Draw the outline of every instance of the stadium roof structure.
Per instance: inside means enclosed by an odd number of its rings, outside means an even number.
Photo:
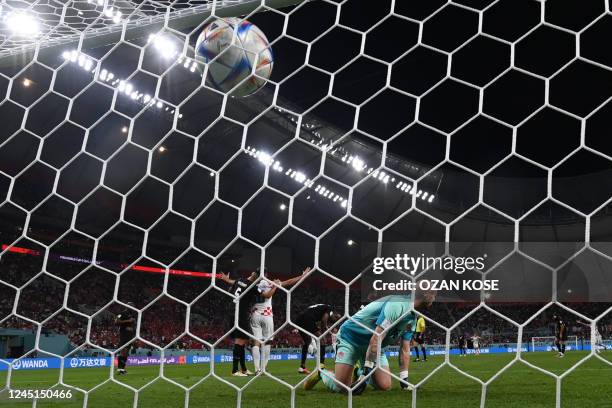
[[[180,53],[181,63],[166,58],[151,42],[151,35],[179,36],[189,32],[189,46],[194,46],[194,29],[201,26],[212,11],[210,2],[123,2],[112,6],[118,22],[103,13],[107,3],[67,2],[59,19],[46,21],[43,2],[26,3],[44,26],[37,39],[14,43],[6,32],[0,71],[8,76],[18,75],[9,101],[4,101],[2,115],[8,129],[18,129],[24,113],[12,100],[32,109],[16,146],[4,159],[4,169],[11,174],[31,161],[37,134],[49,140],[62,131],[81,141],[85,128],[90,129],[85,153],[61,172],[57,191],[75,203],[90,195],[103,171],[105,186],[128,196],[126,215],[140,227],[148,227],[170,207],[192,219],[208,219],[201,211],[212,199],[218,171],[220,197],[238,207],[247,203],[242,231],[256,242],[265,244],[285,222],[286,198],[266,188],[250,201],[262,184],[266,165],[271,163],[269,186],[295,197],[292,216],[295,224],[317,236],[346,213],[343,206],[353,185],[351,213],[377,228],[387,228],[382,239],[440,241],[448,238],[441,222],[452,223],[449,233],[455,239],[512,241],[515,219],[519,219],[522,237],[583,239],[585,226],[584,214],[601,203],[600,193],[573,195],[572,186],[601,182],[610,175],[605,160],[570,160],[554,172],[561,173],[555,188],[557,195],[570,201],[571,209],[546,200],[548,171],[518,157],[509,158],[513,129],[494,115],[476,115],[471,106],[478,101],[477,92],[454,79],[445,79],[447,56],[431,47],[416,46],[390,68],[384,63],[401,52],[393,41],[379,41],[375,50],[366,42],[366,51],[375,57],[360,55],[361,38],[348,28],[363,29],[361,20],[342,21],[344,29],[333,29],[307,47],[305,41],[315,39],[320,32],[312,32],[312,9],[301,7],[302,17],[291,14],[290,38],[283,38],[285,19],[274,11],[252,14],[247,17],[267,33],[277,56],[271,82],[251,98],[227,98],[202,84],[202,66]],[[77,226],[95,235],[101,233],[120,205],[111,192],[100,188],[94,200],[81,204]],[[23,208],[33,208],[51,187],[48,167],[36,166],[16,182],[16,195]],[[556,120],[566,124],[564,132],[576,134],[576,120],[547,107],[515,130],[529,138]],[[54,214],[71,206],[57,198],[32,213],[41,230],[62,230],[66,222]],[[212,237],[233,236],[237,223],[233,209],[217,202],[209,210],[219,218],[207,233]],[[265,10],[260,1],[217,1],[216,15],[233,15]],[[46,143],[40,157],[58,168],[77,152],[62,144]],[[358,242],[379,239],[359,222],[347,222],[337,240]],[[410,82],[423,74],[432,90],[423,94],[419,122],[415,122],[414,96],[386,91],[376,93],[387,84],[422,95],[425,84]],[[171,246],[185,238],[186,231],[167,222],[150,239]],[[112,88],[120,86],[120,78],[129,78],[129,85],[144,95],[159,95],[159,101],[146,105],[121,91],[114,100]],[[65,122],[66,101],[52,93],[38,100],[52,85],[55,92],[72,98],[90,84],[94,75],[112,87],[94,84],[71,105],[71,123]],[[377,39],[393,33],[399,23],[412,34],[410,22],[392,18],[394,24],[380,25]],[[102,11],[102,20],[71,20],[67,12]],[[454,77],[469,77],[469,68],[461,68],[462,50],[455,52]],[[315,11],[324,24],[335,21],[334,7]],[[559,157],[544,140],[529,150]],[[414,59],[421,66],[405,80],[401,70]],[[479,47],[493,39],[476,38],[462,48]],[[134,189],[147,168],[150,149],[151,177]],[[21,219],[20,211],[6,210],[5,221]],[[266,7],[283,7],[296,1],[266,1]],[[509,72],[506,89],[520,83]],[[400,106],[406,115],[388,115],[392,108]],[[478,177],[501,161],[505,162],[483,178]],[[331,96],[327,71],[335,74]],[[445,114],[436,116],[434,106],[443,106]],[[310,65],[303,66],[305,52],[310,52]],[[503,95],[488,98],[494,106]],[[415,194],[417,212],[410,212]],[[342,260],[342,250],[330,253]],[[482,199],[488,206],[473,207]],[[67,24],[71,35],[61,35]],[[198,165],[185,172],[194,159]],[[448,156],[457,164],[443,163]],[[3,11],[5,17],[19,8]],[[333,45],[344,41],[343,50]]]
[[[220,94],[201,86],[201,68],[185,63],[170,68],[160,85],[158,105],[146,106],[120,93],[113,113],[103,114],[113,97],[108,88],[95,86],[72,106],[71,120],[90,129],[85,155],[65,169],[58,187],[63,194],[76,202],[90,193],[103,168],[99,160],[109,160],[104,169],[106,185],[121,193],[129,193],[127,215],[147,226],[169,206],[196,219],[213,193],[215,179],[201,169],[183,173],[193,160],[194,135],[200,139],[195,161],[215,173],[240,150],[244,150],[220,175],[219,192],[223,200],[242,207],[261,186],[267,161],[274,155],[277,171],[271,171],[270,186],[293,196],[309,181],[314,184],[294,198],[293,222],[316,235],[344,214],[342,204],[349,194],[345,186],[358,185],[353,194],[352,213],[381,229],[412,208],[412,195],[420,194],[415,206],[425,213],[448,223],[470,210],[450,232],[455,239],[463,235],[475,241],[512,239],[513,220],[486,207],[472,208],[479,201],[480,179],[464,168],[444,163],[448,136],[423,122],[410,124],[412,98],[362,107],[360,120],[374,119],[374,123],[360,122],[356,128],[369,130],[369,136],[355,128],[355,108],[343,101],[360,102],[387,74],[387,66],[361,57],[354,61],[351,71],[339,70],[332,94],[342,97],[326,98],[327,77],[308,67],[299,70],[301,43],[287,40],[274,43],[276,33],[282,32],[276,13],[257,13],[249,17],[271,35],[277,59],[272,79],[278,82],[294,74],[277,88],[271,83],[249,98],[228,98],[223,118],[218,118],[223,102]],[[86,67],[102,58],[99,69],[115,75],[115,82],[130,76],[130,85],[144,94],[155,95],[156,74],[164,73],[170,64],[148,43],[163,25],[189,33],[211,12],[209,2],[184,9],[182,2],[173,2],[158,24],[138,13],[147,11],[150,3],[128,4],[137,18],[127,23],[125,42],[115,46],[121,23],[98,29],[94,21],[79,33],[54,43],[53,33],[60,33],[61,24],[47,29],[37,60],[55,69],[68,60],[53,79],[54,90],[72,97],[91,81],[93,74]],[[510,160],[507,166],[485,177],[488,194],[485,198],[510,216],[520,217],[545,197],[546,171],[519,160]],[[475,117],[453,135],[450,155],[469,169],[481,173],[493,164],[491,152],[479,155],[479,141],[493,148],[493,144],[479,139],[458,147],[457,142],[475,133],[496,135],[500,158],[509,153],[510,128],[489,118]],[[548,203],[521,220],[522,233],[529,236],[526,226],[534,227],[535,236],[554,238],[560,234],[579,240],[583,237],[584,218],[571,210]],[[280,226],[273,223],[287,199],[267,189],[247,206],[244,231],[261,244],[274,235]],[[35,104],[24,130],[50,138],[59,131],[73,133],[76,141],[84,131],[61,120],[65,115],[65,103],[50,96]],[[418,239],[445,240],[443,225],[419,213],[409,215],[386,232],[397,241],[417,238],[406,231],[419,230]],[[28,106],[53,80],[44,65],[36,63],[23,72],[23,94],[19,102]],[[99,196],[88,216],[79,218],[80,226],[95,233],[103,230],[105,213],[99,209],[107,203],[108,216],[114,214],[117,201]],[[19,168],[30,159],[34,139],[24,137],[6,160],[5,166]],[[581,167],[568,170],[572,186],[607,177],[605,168],[590,170]],[[211,209],[219,212],[217,236],[233,235],[236,222],[224,222],[223,214],[234,212],[220,204]],[[230,14],[256,9],[259,1],[227,1],[217,5]],[[61,164],[68,146],[47,144],[41,154],[49,162]],[[167,228],[150,239],[171,246],[186,233]],[[42,230],[58,228],[58,217],[45,215],[44,207],[34,213]],[[27,208],[46,188],[27,187],[24,178],[21,199]],[[156,149],[151,156],[151,177],[135,191],[130,191],[142,175],[148,161],[144,149]],[[7,123],[20,122],[20,109],[7,101],[2,113]],[[385,110],[385,103],[405,104],[407,118],[389,116]],[[334,55],[325,47],[323,65],[338,66],[351,55]],[[30,59],[4,66],[5,74],[17,73]],[[352,223],[344,234],[358,240],[360,225]],[[384,134],[404,128],[383,150]],[[293,23],[293,31],[308,33],[308,22]],[[43,184],[47,171],[41,167],[31,175]],[[15,55],[28,44],[15,44],[4,55]],[[48,205],[48,215],[67,204],[57,201]],[[451,87],[444,98],[460,97],[462,92]],[[329,33],[327,40],[333,43],[347,34]],[[80,51],[70,48],[76,38],[82,39]],[[170,204],[167,183],[176,183]],[[143,47],[142,70],[137,70],[141,50],[131,45]],[[423,56],[424,69],[435,71],[435,63],[431,66]],[[382,164],[384,150],[384,165],[394,173],[375,170]],[[590,206],[588,194],[575,198]],[[322,154],[326,158],[322,176],[315,176],[322,167]],[[361,239],[377,240],[375,235],[364,233]],[[181,112],[172,132],[175,109]],[[383,54],[388,47],[383,41],[377,51]],[[129,131],[133,144],[124,144]],[[246,146],[241,146],[242,135],[246,132]],[[506,193],[521,190],[521,197]],[[341,251],[330,253],[342,259]],[[383,135],[378,141],[372,134]]]

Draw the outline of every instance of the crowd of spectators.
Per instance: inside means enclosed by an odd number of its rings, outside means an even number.
[[[118,276],[93,266],[72,281],[68,291],[66,283],[48,274],[38,275],[41,267],[37,256],[30,254],[10,254],[0,258],[0,268],[4,282],[21,287],[16,310],[19,317],[12,315],[17,290],[5,285],[0,285],[0,328],[14,328],[36,331],[39,322],[42,335],[65,334],[74,348],[82,346],[87,341],[88,315],[91,319],[88,342],[106,349],[114,349],[118,342],[118,328],[114,319],[130,303],[138,316],[138,338],[134,343],[135,347],[153,348],[157,346],[181,349],[207,349],[209,344],[225,349],[231,345],[229,334],[233,327],[237,304],[228,292],[229,287],[222,282],[218,282],[218,288],[210,287],[210,278],[171,275],[165,286],[164,275],[131,270],[122,275],[118,289],[118,298],[123,304],[112,301]],[[340,314],[354,314],[363,304],[359,288],[352,288],[348,293],[344,286],[318,277],[306,280],[291,292],[290,316],[286,316],[288,295],[279,290],[273,299],[274,321],[278,330],[272,343],[274,347],[294,347],[301,344],[301,338],[287,317],[295,318],[300,311],[313,304],[324,303],[333,305]],[[440,303],[427,310],[421,310],[429,320],[426,338],[427,343],[442,345],[446,342],[446,331],[433,322],[449,327],[462,320],[452,331],[451,337],[479,335],[483,345],[494,343],[516,343],[518,330],[515,324],[484,308],[470,314],[479,305],[467,303]],[[582,339],[590,338],[590,330],[576,323],[581,318],[558,306],[544,308],[545,304],[528,304],[506,303],[489,305],[495,311],[519,324],[526,323],[523,333],[523,342],[529,342],[532,336],[549,336],[553,334],[552,313],[559,314],[569,325],[570,334]],[[586,316],[596,316],[609,308],[609,304],[582,303],[568,305]],[[598,326],[604,338],[612,338],[612,313],[603,319]],[[67,303],[69,308],[81,314],[62,309],[64,296],[68,296]]]

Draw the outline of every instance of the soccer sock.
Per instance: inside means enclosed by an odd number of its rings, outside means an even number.
[[[423,359],[425,360],[427,359],[426,354],[426,349],[423,345],[421,348],[422,356],[423,354]]]
[[[321,344],[319,352],[320,354],[320,364],[323,365],[324,365],[325,361],[326,348],[325,346]]]
[[[261,360],[260,347],[256,345],[252,347],[252,354],[254,362],[255,370],[259,372],[261,365]]]
[[[233,356],[232,365],[232,373],[236,373],[238,370],[238,366],[240,359],[240,347],[238,344],[234,344],[233,349],[233,353],[232,358]]]
[[[268,361],[269,361],[271,349],[271,345],[265,345],[263,346],[263,350],[262,357],[263,355],[262,365],[262,369],[265,370],[267,366]]]
[[[303,346],[302,344],[301,355],[301,363],[300,367],[302,368],[306,368],[305,367],[307,356],[308,346],[309,345],[305,344]]]
[[[562,344],[561,349],[563,350],[560,352],[565,353],[566,346],[564,345],[566,344]]]
[[[246,364],[246,354],[245,347],[246,346],[242,345],[240,347],[240,362],[241,370],[243,371],[247,371]]]
[[[119,356],[118,359],[118,369],[120,370],[124,370],[126,365],[126,362],[127,360],[125,356]]]
[[[419,350],[417,346],[414,347],[415,354],[417,359],[419,359]]]
[[[337,384],[335,380],[335,374],[329,371],[325,370],[321,370],[320,373],[321,379],[324,385],[333,392],[341,392],[340,388]]]
[[[232,357],[232,373],[236,373],[238,370],[239,361],[240,357],[239,354],[238,345],[234,344],[233,348]]]

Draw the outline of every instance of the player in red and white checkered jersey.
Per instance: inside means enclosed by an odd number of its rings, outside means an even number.
[[[270,354],[271,346],[266,343],[271,341],[274,330],[272,303],[272,298],[278,287],[288,287],[297,283],[311,271],[310,266],[303,271],[301,275],[284,281],[277,279],[271,281],[266,270],[264,270],[264,277],[257,285],[257,290],[258,294],[251,312],[251,321],[250,319],[251,330],[256,340],[252,348],[252,352],[256,373],[266,369]]]

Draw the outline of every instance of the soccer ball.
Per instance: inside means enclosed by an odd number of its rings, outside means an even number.
[[[308,350],[308,354],[312,355],[316,355],[317,351],[317,345],[315,340],[313,338],[311,342],[309,345]]]
[[[230,95],[243,97],[251,95],[258,91],[269,80],[273,66],[273,56],[271,48],[265,34],[256,26],[248,21],[237,18],[227,18],[216,20],[207,25],[197,38],[195,52],[196,60],[201,61],[209,65],[205,84],[225,93],[231,92]]]

